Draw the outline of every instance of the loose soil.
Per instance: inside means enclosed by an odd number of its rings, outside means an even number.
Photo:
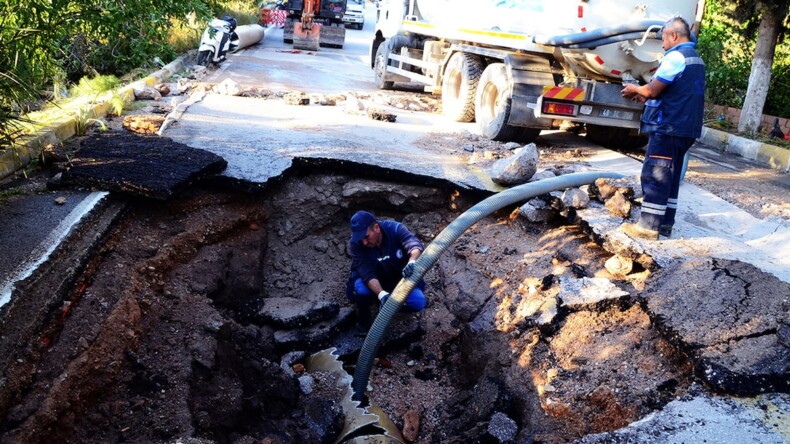
[[[335,442],[341,421],[336,394],[304,388],[301,358],[291,361],[275,343],[275,328],[256,315],[265,298],[288,296],[311,301],[332,301],[348,308],[344,292],[350,260],[347,253],[348,219],[358,208],[372,210],[380,217],[402,221],[427,243],[478,198],[453,190],[295,171],[279,184],[257,195],[197,186],[166,202],[130,199],[124,216],[76,280],[64,304],[48,308],[50,323],[41,327],[41,335],[15,347],[18,360],[10,365],[30,369],[24,378],[2,381],[0,442],[161,442],[276,443]],[[421,314],[398,314],[393,323],[404,324],[415,319],[424,333],[417,341],[379,356],[371,374],[369,398],[401,429],[408,417],[419,417],[417,443],[478,442],[492,439],[491,418],[502,413],[518,427],[517,442],[567,443],[590,433],[613,430],[641,418],[686,391],[692,374],[682,356],[657,332],[636,297],[574,311],[561,307],[551,323],[538,325],[528,314],[531,305],[556,299],[560,278],[605,277],[635,296],[650,272],[638,270],[625,279],[611,276],[602,265],[609,255],[578,228],[559,219],[547,224],[528,223],[512,207],[486,217],[453,243],[426,276],[429,305]],[[478,156],[469,162],[488,162],[509,153],[503,145],[466,134],[428,136],[424,143],[449,143],[460,148],[471,144]],[[549,145],[540,138],[541,169],[569,170],[584,160],[584,149]],[[733,191],[733,202],[763,216],[766,205],[786,206],[786,192],[759,184],[761,201],[750,200],[755,188]],[[691,174],[690,181],[719,189],[727,178]],[[312,374],[317,387],[338,375]],[[346,356],[346,368],[354,367],[355,356]]]

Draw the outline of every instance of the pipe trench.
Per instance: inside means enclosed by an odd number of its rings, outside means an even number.
[[[363,401],[374,359],[393,317],[401,308],[407,297],[427,271],[437,262],[440,255],[471,226],[493,212],[509,205],[551,192],[588,184],[599,178],[622,178],[622,174],[611,172],[584,172],[564,175],[517,186],[498,193],[483,200],[463,213],[443,230],[427,247],[415,264],[415,272],[409,277],[401,280],[379,312],[364,341],[355,369],[352,386],[354,393],[354,400]]]

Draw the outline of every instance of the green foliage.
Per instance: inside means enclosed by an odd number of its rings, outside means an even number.
[[[113,0],[88,0],[79,2],[64,0],[2,0],[0,4],[0,98],[0,146],[8,146],[19,132],[20,116],[39,107],[42,99],[54,99],[60,97],[61,85],[77,81],[85,76],[110,75],[121,76],[137,68],[149,70],[157,68],[155,59],[172,60],[177,53],[168,40],[172,29],[185,22],[205,23],[225,0],[127,0],[120,2]]]
[[[742,0],[735,2],[729,2],[722,0],[707,0],[697,48],[706,65],[706,99],[707,103],[741,108],[747,91],[755,43],[755,31],[759,25],[758,0]],[[790,42],[786,41],[777,46],[774,62],[771,84],[763,113],[783,117],[790,117],[790,78]],[[762,0],[764,4],[787,8],[788,0]],[[785,22],[785,32],[789,23]]]
[[[102,120],[94,117],[93,113],[90,107],[81,107],[77,113],[75,121],[76,125],[75,132],[76,136],[82,136],[86,135],[89,128],[94,125],[99,125],[101,130],[108,130],[106,123]]]
[[[706,5],[706,9],[701,32],[698,39],[697,48],[706,65],[706,102],[740,108],[746,95],[751,67],[751,56],[754,47],[753,43],[738,35],[735,30],[739,28],[738,24],[727,16],[727,5],[717,1],[708,1]]]
[[[764,110],[764,114],[766,114],[788,118],[790,115],[790,45],[787,41],[785,44],[778,46],[775,55],[774,64],[772,73],[771,84],[769,88],[769,95]]]
[[[123,96],[118,94],[114,94],[109,101],[109,114],[115,116],[121,116],[126,106]]]
[[[257,24],[260,20],[260,8],[258,2],[246,0],[227,0],[216,6],[213,11],[216,17],[221,17],[227,15],[235,18],[238,25]]]
[[[114,89],[120,86],[120,81],[115,75],[99,75],[93,78],[83,77],[70,91],[70,96],[96,96]]]

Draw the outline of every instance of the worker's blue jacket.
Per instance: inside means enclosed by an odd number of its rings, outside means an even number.
[[[704,63],[695,49],[695,44],[691,42],[685,42],[677,45],[666,51],[664,58],[654,76],[658,80],[668,85],[658,98],[646,101],[642,119],[641,132],[663,134],[671,136],[696,138],[700,137],[703,121],[705,85],[705,68]]]
[[[365,284],[372,279],[378,279],[384,289],[391,292],[402,277],[402,270],[408,262],[409,256],[408,252],[415,248],[423,250],[423,245],[402,223],[386,220],[376,221],[381,228],[382,238],[381,245],[377,248],[368,248],[359,243],[349,242],[349,250],[352,260],[351,270],[353,280],[360,277]]]

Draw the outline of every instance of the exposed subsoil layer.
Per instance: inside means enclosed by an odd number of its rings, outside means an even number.
[[[380,217],[404,221],[426,244],[475,200],[458,192],[339,176],[295,175],[260,196],[194,188],[168,202],[134,201],[79,278],[65,304],[49,308],[49,323],[40,327],[40,335],[15,348],[30,375],[13,383],[3,380],[0,413],[1,442],[220,442],[335,442],[342,419],[332,398],[304,388],[289,366],[280,366],[285,351],[275,343],[275,328],[257,315],[265,298],[292,297],[312,302],[333,301],[347,308],[344,291],[350,260],[347,254],[348,219],[358,208],[372,210]],[[417,315],[398,314],[394,323],[418,322],[424,334],[420,340],[381,356],[371,374],[370,402],[379,405],[400,428],[407,413],[419,416],[418,442],[474,442],[487,436],[494,415],[504,415],[516,424],[519,442],[568,442],[589,433],[616,429],[638,419],[686,390],[689,371],[655,330],[639,304],[630,299],[571,312],[561,308],[552,323],[539,325],[525,312],[530,303],[556,298],[560,277],[610,277],[602,265],[608,255],[575,226],[530,224],[510,213],[512,207],[479,222],[448,249],[427,276],[429,307]],[[632,294],[647,272],[615,283]]]

